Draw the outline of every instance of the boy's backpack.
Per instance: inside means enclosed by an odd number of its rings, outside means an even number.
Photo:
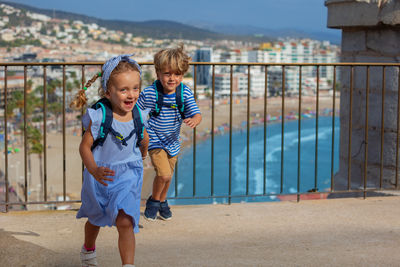
[[[121,134],[115,131],[112,127],[113,116],[112,109],[110,101],[106,98],[102,98],[90,107],[96,110],[100,108],[102,109],[103,115],[102,121],[100,127],[99,134],[97,138],[92,145],[91,150],[92,150],[99,145],[102,146],[106,139],[109,132],[122,142],[123,145],[127,146],[127,141],[132,137],[135,132],[137,137],[137,142],[136,146],[139,146],[141,141],[143,138],[144,124],[139,109],[136,104],[132,111],[132,115],[134,124],[134,128],[128,136],[124,138]]]
[[[155,108],[150,114],[150,116],[154,116],[155,117],[159,115],[161,110],[163,106],[169,107],[174,109],[178,109],[179,112],[183,120],[184,118],[185,120],[184,111],[184,98],[183,100],[184,92],[184,87],[183,83],[179,83],[181,84],[175,89],[175,96],[176,104],[172,104],[164,103],[163,100],[164,95],[163,91],[163,87],[160,81],[156,80],[154,83],[154,85],[156,93],[156,101]]]

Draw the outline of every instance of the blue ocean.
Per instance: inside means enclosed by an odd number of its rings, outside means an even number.
[[[231,198],[231,202],[242,202],[279,201],[275,194],[292,194],[298,192],[298,166],[299,162],[298,151],[298,119],[284,123],[284,131],[283,168],[281,167],[282,149],[282,123],[276,122],[267,125],[265,176],[264,172],[264,126],[255,126],[250,128],[249,145],[248,177],[247,174],[247,134],[246,127],[242,130],[233,132],[232,139],[231,196],[242,196]],[[214,137],[214,157],[213,182],[211,172],[211,138],[197,144],[196,149],[196,167],[193,171],[193,146],[181,151],[177,168],[178,173],[176,186],[175,175],[167,197],[176,197],[175,187],[177,189],[177,197],[182,197],[186,199],[171,199],[170,204],[195,204],[228,203],[228,198],[217,197],[213,198],[203,198],[211,195],[216,196],[229,196],[229,132]],[[332,158],[332,117],[325,116],[318,119],[318,143],[317,172],[315,171],[316,163],[316,118],[301,119],[300,152],[300,174],[299,193],[305,192],[317,188],[320,192],[330,190],[331,182]],[[334,148],[333,171],[338,171],[339,155],[339,118],[335,118],[334,135]],[[266,196],[259,196],[243,197],[248,189],[248,195],[264,195],[264,182]],[[195,196],[200,199],[190,199],[195,189]],[[193,174],[194,170],[196,178],[194,189],[193,180]]]

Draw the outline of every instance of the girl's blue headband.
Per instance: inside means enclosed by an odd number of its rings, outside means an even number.
[[[142,72],[140,67],[138,63],[134,60],[130,58],[133,54],[128,54],[124,55],[121,55],[114,57],[110,59],[103,65],[102,70],[103,71],[101,83],[102,83],[102,87],[106,92],[107,90],[107,83],[112,72],[115,68],[121,61],[125,61],[135,66],[138,70],[141,77]]]

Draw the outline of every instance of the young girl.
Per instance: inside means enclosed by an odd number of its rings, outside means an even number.
[[[84,89],[80,90],[71,105],[76,108],[80,108],[86,104],[85,90],[99,77],[101,77],[101,87],[99,91],[100,95],[108,100],[112,110],[112,123],[110,132],[106,135],[104,143],[97,145],[96,141],[103,135],[104,117],[102,108],[95,109],[89,108],[83,119],[85,130],[79,149],[83,162],[86,167],[84,171],[84,178],[81,195],[82,204],[77,214],[77,218],[88,217],[85,227],[85,239],[80,253],[82,266],[97,266],[95,247],[95,242],[101,226],[116,226],[119,234],[118,243],[121,259],[123,266],[134,266],[135,240],[134,234],[139,231],[138,226],[140,214],[140,202],[143,174],[143,166],[142,159],[147,156],[148,137],[146,132],[143,128],[143,139],[138,147],[136,134],[131,135],[134,131],[133,110],[140,93],[141,77],[141,70],[137,62],[129,58],[130,55],[122,55],[110,59],[103,66],[101,72],[88,81]],[[148,117],[142,114],[142,118]],[[116,137],[115,133],[121,134]]]

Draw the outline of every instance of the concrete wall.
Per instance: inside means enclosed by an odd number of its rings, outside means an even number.
[[[329,0],[324,3],[328,8],[328,27],[342,29],[342,62],[393,63],[399,63],[400,57],[400,1],[370,0]],[[368,154],[367,187],[379,187],[381,183],[384,188],[391,188],[395,182],[396,159],[398,88],[399,72],[398,67],[386,67],[383,81],[383,67],[370,67],[369,86],[368,139]],[[335,175],[336,180],[335,189],[346,189],[348,184],[349,156],[349,130],[351,126],[351,188],[355,189],[364,186],[364,163],[366,139],[365,131],[366,125],[366,102],[367,72],[366,67],[354,67],[353,72],[352,108],[350,111],[351,73],[351,67],[340,67],[341,98],[340,109],[341,113],[340,152],[340,163],[339,172]],[[383,138],[381,133],[382,125],[382,100],[384,101],[383,118],[383,127],[384,131]],[[381,145],[383,139],[383,158],[381,163]],[[350,122],[350,112],[352,112],[352,119]],[[383,167],[381,181],[381,164]]]

